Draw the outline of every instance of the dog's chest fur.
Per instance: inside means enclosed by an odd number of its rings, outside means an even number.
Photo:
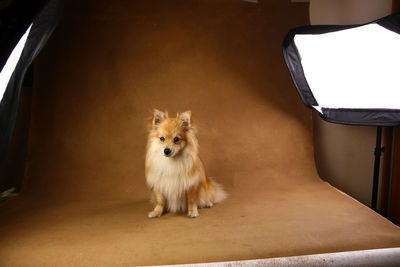
[[[147,154],[146,163],[147,169],[146,178],[148,185],[152,188],[161,192],[167,200],[166,206],[168,210],[173,212],[184,211],[186,210],[186,191],[191,187],[199,182],[199,175],[197,171],[193,172],[194,159],[190,156],[190,151],[182,151],[182,153],[172,158],[165,157],[156,149],[150,149]]]

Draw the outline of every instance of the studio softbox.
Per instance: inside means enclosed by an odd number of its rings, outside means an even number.
[[[0,162],[4,159],[11,142],[17,116],[21,90],[22,85],[26,71],[45,44],[55,28],[58,21],[61,16],[63,4],[63,0],[14,0],[8,6],[4,7],[0,10],[1,19],[0,20],[0,84]]]
[[[299,27],[289,31],[283,42],[283,53],[285,61],[295,86],[304,104],[308,107],[317,110],[322,119],[331,122],[343,124],[378,126],[377,131],[371,207],[377,211],[377,199],[379,179],[379,168],[382,149],[381,144],[382,126],[393,126],[400,125],[400,13],[394,14],[363,25],[320,25]]]
[[[322,118],[327,121],[346,124],[369,125],[392,126],[400,124],[400,13],[397,13],[363,25],[348,25],[334,26],[330,25],[306,26],[293,29],[286,36],[283,43],[283,52],[286,63],[295,86],[305,106],[316,109]]]

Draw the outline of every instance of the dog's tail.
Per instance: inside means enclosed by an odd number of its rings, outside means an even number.
[[[224,190],[222,186],[216,182],[211,178],[205,178],[207,179],[207,183],[209,187],[211,195],[212,202],[214,203],[218,203],[222,201],[227,198],[227,194]]]

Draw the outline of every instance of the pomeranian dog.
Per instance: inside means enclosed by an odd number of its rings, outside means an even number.
[[[206,176],[203,164],[199,157],[199,148],[196,136],[196,128],[193,123],[191,111],[187,111],[179,114],[174,118],[169,118],[167,113],[154,109],[150,125],[150,131],[148,137],[147,150],[145,164],[146,181],[152,192],[152,200],[155,205],[154,210],[148,214],[149,219],[159,217],[166,211],[175,212],[187,212],[188,217],[195,218],[199,216],[198,208],[212,207],[214,203],[218,203],[224,199],[226,195],[221,186]]]

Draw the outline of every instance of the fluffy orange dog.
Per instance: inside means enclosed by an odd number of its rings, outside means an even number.
[[[199,156],[198,142],[195,133],[196,131],[189,111],[178,114],[176,118],[169,118],[168,114],[155,109],[153,112],[148,140],[145,167],[145,171],[147,183],[152,191],[152,199],[155,204],[155,209],[148,214],[149,219],[161,216],[165,210],[173,212],[186,211],[189,217],[194,218],[199,216],[198,208],[210,207],[215,203],[222,201],[226,195],[221,186],[216,183],[211,179],[206,177],[204,168]]]

